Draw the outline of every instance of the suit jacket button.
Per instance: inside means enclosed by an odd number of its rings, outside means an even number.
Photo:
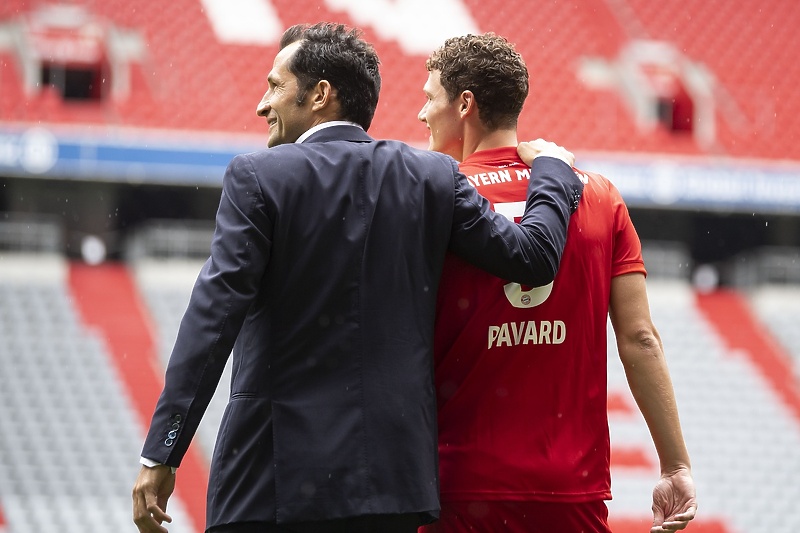
[[[174,444],[174,439],[170,438],[167,438],[164,442],[164,444],[168,447],[172,446],[173,442]]]

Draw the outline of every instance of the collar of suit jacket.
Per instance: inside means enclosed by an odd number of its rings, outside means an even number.
[[[353,123],[342,121],[333,121],[321,124],[311,129],[299,138],[297,142],[324,142],[334,140],[341,140],[361,142],[369,142],[374,140],[358,125]]]

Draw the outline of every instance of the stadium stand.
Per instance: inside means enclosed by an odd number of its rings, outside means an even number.
[[[800,361],[800,331],[797,327],[796,319],[800,314],[800,294],[798,290],[798,285],[764,285],[755,290],[752,296],[755,307],[766,325],[782,342],[783,346],[789,351]]]
[[[135,263],[135,274],[139,289],[147,305],[158,333],[160,358],[165,368],[173,346],[183,314],[187,306],[193,284],[202,266],[202,262],[192,261],[143,259]],[[230,359],[225,368],[219,385],[198,430],[197,438],[209,463],[213,451],[217,433],[227,402],[230,390],[231,369],[232,365]]]
[[[167,145],[190,146],[181,156],[194,161],[202,149],[225,144],[263,146],[266,126],[254,114],[276,46],[275,40],[231,43],[218,36],[207,0],[5,0],[0,3],[0,167],[33,184],[14,188],[0,174],[0,212],[0,238],[0,533],[122,532],[131,530],[130,495],[149,407],[157,388],[194,280],[208,251],[211,229],[207,222],[147,220],[133,228],[115,228],[124,243],[123,261],[90,271],[79,261],[66,225],[86,215],[79,210],[37,213],[10,192],[46,198],[54,182],[38,181],[50,155],[45,144],[15,144],[17,130],[47,129],[70,140],[91,138],[59,156],[103,153],[100,139],[135,138],[134,152]],[[723,0],[590,0],[525,2],[517,0],[461,0],[480,31],[496,31],[516,43],[531,71],[531,96],[520,121],[520,138],[547,137],[581,154],[636,163],[635,172],[656,168],[653,177],[669,178],[662,166],[684,175],[689,163],[703,162],[690,176],[697,181],[709,171],[781,179],[776,195],[790,197],[800,158],[800,73],[795,56],[800,48],[800,1],[731,2]],[[800,393],[800,263],[797,248],[754,248],[716,266],[732,287],[699,291],[690,284],[696,265],[687,241],[644,241],[651,309],[666,348],[698,487],[699,515],[687,530],[696,533],[783,533],[800,523],[800,410],[797,406]],[[650,493],[659,468],[645,425],[630,395],[610,334],[609,399],[614,500],[609,504],[614,533],[646,532],[650,521]],[[413,28],[360,24],[382,58],[383,90],[371,134],[425,146],[427,133],[415,116],[423,103],[424,53],[404,45],[431,30],[419,16]],[[353,21],[371,0],[253,0],[272,7],[280,25],[321,20]],[[125,304],[114,300],[117,288],[95,313],[133,321],[152,346],[134,349],[129,362],[98,318],[87,319],[86,300],[105,296],[98,287],[115,279],[127,289]],[[197,434],[197,453],[179,474],[185,486],[205,473],[228,392],[230,364]],[[203,495],[179,493],[170,502],[174,533],[200,533]],[[64,199],[75,181],[112,179],[80,164],[69,174],[51,176]],[[658,202],[670,201],[674,176],[643,189]],[[134,162],[116,177],[129,186],[150,179]],[[797,219],[787,218],[777,232],[796,242]],[[222,172],[204,182],[193,167],[193,185],[217,184]],[[727,181],[709,194],[726,199]],[[386,1],[385,11],[412,3]],[[76,46],[75,35],[89,35],[85,45]],[[102,86],[88,91],[86,75]],[[86,193],[81,201],[87,209],[95,197]],[[696,209],[691,202],[669,208]],[[795,215],[800,206],[780,206]]]
[[[208,254],[213,227],[206,224],[181,221],[154,220],[141,228],[131,237],[126,254],[127,261],[132,267],[136,284],[151,317],[156,339],[158,356],[162,366],[166,368],[178,331],[179,325],[187,306],[194,282]],[[216,439],[217,431],[229,397],[232,364],[229,359],[217,390],[210,403],[205,417],[198,429],[198,439],[206,460],[210,462]]]
[[[762,285],[754,289],[750,295],[755,311],[761,319],[763,326],[769,330],[782,347],[793,359],[794,378],[800,384],[800,330],[797,322],[800,315],[800,285],[773,285]]]
[[[780,159],[800,159],[800,147],[792,140],[800,125],[800,97],[795,89],[799,76],[793,52],[800,48],[800,37],[790,29],[800,24],[800,4],[784,0],[754,3],[693,0],[674,2],[576,0],[568,8],[557,2],[538,2],[535,9],[507,2],[463,0],[481,31],[493,30],[510,37],[526,59],[532,75],[531,98],[522,116],[521,133],[525,139],[546,134],[573,149],[581,150],[723,155]],[[26,87],[22,65],[38,48],[25,39],[35,21],[56,4],[26,0],[8,0],[0,6],[0,59],[4,69],[0,81],[0,119],[19,123],[104,124],[109,126],[249,134],[265,131],[253,111],[265,88],[264,80],[275,46],[220,43],[199,0],[176,0],[165,4],[144,0],[75,1],[68,4],[74,24],[99,27],[98,46],[119,51],[108,55],[108,73],[124,78],[127,90],[111,93],[99,103],[65,102],[41,86]],[[657,90],[647,72],[633,72],[634,86],[595,88],[580,70],[585,60],[601,60],[618,73],[628,68],[625,52],[632,42],[660,43],[671,49],[679,61],[704,75],[713,112],[713,139],[700,147],[685,130],[642,124],[630,109],[632,94]],[[425,129],[415,119],[422,102],[421,87],[425,79],[424,54],[403,52],[396,35],[413,35],[412,29],[391,36],[363,24],[381,56],[384,87],[372,134],[425,144]],[[270,0],[283,25],[313,20],[337,20],[353,25],[352,17],[335,3],[318,0]],[[693,82],[677,73],[676,83],[690,90]],[[510,10],[523,16],[508,17]]]
[[[687,531],[749,532],[768,532],[789,531],[799,512],[793,501],[799,490],[795,478],[800,469],[800,414],[782,401],[781,396],[753,359],[758,355],[728,348],[725,341],[698,306],[697,295],[686,282],[651,279],[648,283],[652,313],[664,343],[678,399],[686,440],[692,457],[700,504],[699,519]],[[655,466],[657,460],[642,418],[636,411],[610,413],[612,448],[612,490],[614,497],[609,506],[612,519],[625,518],[614,531],[642,531],[649,520],[647,513],[652,482],[658,470],[614,463],[614,449],[639,447]],[[610,337],[609,390],[615,395],[626,399],[629,406],[635,405],[627,389],[623,369],[615,355],[614,337]],[[642,515],[638,529],[632,529],[636,515]]]
[[[642,241],[642,252],[649,278],[681,280],[688,281],[692,265],[690,254],[685,245],[679,242],[657,241]]]
[[[7,533],[46,532],[125,531],[130,529],[130,491],[138,469],[137,459],[144,425],[125,391],[124,380],[110,358],[104,338],[83,325],[76,311],[67,281],[68,265],[61,256],[38,254],[32,255],[4,253],[0,258],[0,431],[0,505],[4,511]],[[177,498],[172,512],[178,521],[172,531],[188,533],[187,525],[191,523]]]
[[[5,216],[0,224],[0,248],[33,253],[39,252],[58,253],[62,248],[61,228],[58,220],[52,217],[23,215],[17,214],[13,216],[9,214]]]

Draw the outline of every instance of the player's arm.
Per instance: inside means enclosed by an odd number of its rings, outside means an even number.
[[[611,284],[610,315],[617,341],[619,353],[632,394],[647,424],[659,458],[661,477],[653,493],[653,506],[654,520],[652,532],[683,530],[695,514],[697,506],[689,456],[683,437],[673,388],[660,337],[650,315],[644,273],[631,273],[614,277]]]

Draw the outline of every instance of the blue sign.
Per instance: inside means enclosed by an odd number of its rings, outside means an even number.
[[[194,135],[190,133],[169,135],[163,132],[153,133],[105,133],[101,135],[71,131],[63,134],[38,126],[21,130],[0,129],[0,174],[20,177],[110,181],[133,183],[176,184],[220,186],[227,165],[236,154],[254,151],[266,147],[266,137],[241,140],[237,143],[217,137]]]
[[[236,154],[255,151],[266,147],[266,136],[232,136],[179,132],[124,130],[96,128],[55,130],[39,126],[26,128],[0,127],[0,175],[22,177],[109,181],[135,183],[220,186],[227,165]],[[576,164],[579,168],[603,174],[615,184],[629,206],[674,209],[689,209],[763,213],[800,213],[800,162],[757,161],[728,158],[709,158],[630,154],[582,154],[578,151]]]
[[[800,162],[784,162],[740,160],[730,158],[722,159],[679,158],[654,155],[645,160],[640,156],[632,157],[628,156],[582,157],[578,154],[576,163],[580,168],[603,174],[615,184],[629,206],[644,207],[762,213],[800,213]]]

